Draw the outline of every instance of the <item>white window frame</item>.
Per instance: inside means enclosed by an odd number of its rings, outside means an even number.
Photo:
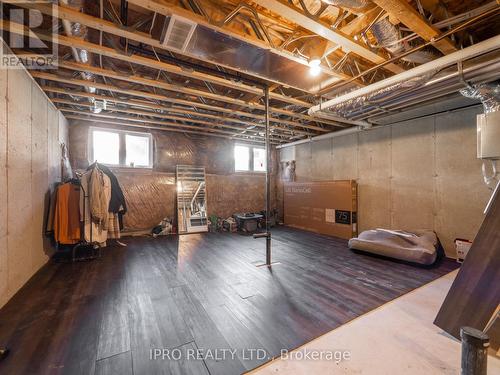
[[[102,164],[112,167],[122,168],[145,169],[153,169],[153,138],[151,133],[144,132],[140,132],[116,129],[110,128],[99,127],[93,126],[95,127],[89,127],[87,147],[88,149],[88,160],[90,164],[95,162],[94,158],[93,141],[93,132],[98,131],[114,133],[119,135],[119,164]],[[126,135],[141,136],[149,139],[149,166],[131,166],[126,164],[126,143],[125,139]]]
[[[265,147],[260,145],[254,144],[244,143],[238,142],[233,144],[233,168],[236,174],[237,173],[250,173],[265,174],[267,171],[268,166],[267,165],[267,157],[266,160],[266,166],[265,170],[261,171],[258,171],[254,170],[254,154],[253,150],[256,149],[261,149],[265,151]],[[236,170],[236,161],[235,159],[234,150],[236,146],[241,146],[248,147],[249,149],[249,169],[247,170]]]

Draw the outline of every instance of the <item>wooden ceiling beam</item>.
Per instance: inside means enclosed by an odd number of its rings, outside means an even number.
[[[58,109],[65,113],[67,112],[86,115],[90,114],[90,115],[101,118],[124,120],[128,121],[162,125],[177,126],[181,128],[201,130],[211,132],[215,132],[223,134],[233,134],[233,132],[220,129],[216,129],[216,127],[223,127],[229,129],[240,131],[246,131],[246,128],[231,126],[225,126],[221,124],[193,120],[188,122],[199,123],[202,125],[206,125],[208,127],[203,127],[195,125],[183,124],[173,121],[164,121],[149,119],[143,117],[125,116],[119,116],[109,111],[103,111],[99,113],[93,113],[61,106],[58,106]],[[259,136],[254,134],[256,131],[249,131],[251,136]],[[188,121],[185,119],[181,119],[181,121]],[[171,120],[178,120],[174,118]]]
[[[210,122],[205,120],[195,119],[188,117],[177,116],[172,114],[138,110],[130,108],[124,108],[112,107],[107,109],[107,111],[116,112],[146,116],[164,119],[197,123],[212,126],[224,127],[229,129],[240,130],[250,130],[244,127],[220,123],[220,121],[231,121],[231,119],[224,120],[216,116],[210,117],[219,122]],[[81,106],[89,108],[93,107],[93,105],[87,102],[79,102],[57,98],[51,98],[52,102],[56,104],[61,104],[77,106]],[[292,136],[298,134],[311,135],[311,133],[303,132],[297,132],[277,127],[273,127],[274,131],[282,133],[286,132],[287,134],[282,134],[285,136]],[[249,126],[259,128],[264,128],[265,125],[248,122],[242,122],[242,126]],[[201,117],[207,117],[204,114],[195,112],[194,116]]]
[[[175,85],[160,81],[131,74],[131,75],[91,66],[84,64],[69,62],[61,62],[58,67],[81,72],[87,72],[107,77],[157,88],[161,88],[167,90],[181,93],[198,97],[203,97],[214,100],[234,105],[238,105],[253,110],[265,111],[265,106],[258,104],[208,92]],[[283,112],[281,108],[270,107],[270,111],[291,116],[295,116],[295,113],[290,111]]]
[[[157,121],[148,119],[125,116],[119,116],[110,114],[100,113],[99,114],[65,108],[60,108],[61,112],[66,113],[73,113],[77,115],[89,116],[93,118],[97,118],[103,120],[112,120],[127,121],[128,123],[151,124],[151,125],[168,126],[174,128],[192,130],[198,131],[202,134],[222,134],[227,136],[244,138],[250,141],[254,139],[248,139],[245,134],[232,132],[223,130],[203,127],[183,124],[175,123],[177,122],[161,121]],[[265,138],[258,135],[250,134],[247,136],[262,140]],[[270,139],[275,142],[285,142],[285,140],[281,140],[274,138]]]
[[[374,7],[358,16],[353,20],[346,25],[340,28],[340,31],[345,34],[351,36],[357,35],[369,26],[377,17],[383,10],[378,7]]]
[[[284,49],[280,49],[274,48],[266,42],[245,33],[236,31],[236,30],[227,26],[218,26],[215,21],[209,22],[203,17],[190,11],[168,3],[166,1],[148,0],[128,0],[128,2],[140,7],[165,16],[170,16],[175,15],[192,20],[198,24],[237,40],[254,45],[255,47],[268,50],[278,55],[303,65],[307,65],[307,62]],[[328,73],[342,79],[352,78],[344,73],[331,71],[326,73]],[[270,97],[272,98],[272,93],[270,93]]]
[[[182,76],[191,79],[207,82],[243,92],[251,93],[255,95],[263,95],[263,90],[257,87],[235,82],[232,80],[200,72],[185,70],[176,65],[137,55],[128,55],[127,53],[86,41],[80,38],[62,35],[58,35],[55,41],[59,44],[64,46],[87,50],[92,53],[151,68]],[[270,98],[290,104],[308,108],[312,104],[290,97],[275,93],[270,93]],[[20,24],[4,20],[0,27],[11,32],[23,35],[26,33],[34,34]],[[94,23],[103,24],[107,23],[114,25],[114,34],[120,36],[135,34],[117,26],[108,21],[97,18],[96,17]],[[44,41],[53,42],[52,36],[45,33],[37,33],[37,36]],[[81,16],[95,18],[73,10],[65,9],[65,15],[69,12],[76,13]],[[136,39],[131,40],[142,40],[144,37],[140,32]],[[78,17],[71,17],[72,21],[78,19]],[[149,38],[150,42],[154,44],[154,39]]]
[[[167,119],[167,120],[189,122],[194,124],[198,124],[205,125],[209,127],[217,127],[235,130],[239,131],[243,131],[247,130],[251,132],[251,133],[255,133],[255,130],[249,130],[243,127],[241,127],[217,123],[213,122],[213,123],[207,121],[192,119],[176,116],[153,116],[149,113],[139,113],[143,111],[126,110],[112,109],[111,108],[101,112],[100,111],[99,115],[104,115],[100,117],[116,118],[109,114],[114,112],[118,112],[122,113],[133,114],[140,116],[146,116]],[[74,109],[59,105],[58,108],[62,111],[68,111],[76,113],[86,114],[90,113],[87,110],[87,112]],[[146,121],[147,119],[140,117],[126,117],[131,121]],[[80,105],[78,104],[72,103],[72,105]],[[57,100],[52,102],[57,103]],[[171,122],[174,124],[177,122]]]
[[[264,143],[264,141],[260,139],[250,140],[236,136],[232,136],[220,134],[210,133],[202,131],[196,131],[185,129],[181,129],[173,127],[168,127],[147,125],[143,125],[138,123],[118,121],[114,121],[105,119],[86,116],[72,115],[65,115],[66,118],[70,120],[90,122],[94,124],[98,123],[103,124],[115,126],[119,126],[136,127],[144,129],[153,130],[158,130],[163,131],[184,133],[191,134],[216,137],[228,139],[245,141],[259,143]],[[279,142],[270,142],[273,144],[279,144]]]
[[[57,43],[62,45],[86,50],[90,52],[100,54],[107,57],[114,58],[127,62],[144,66],[155,69],[168,71],[197,79],[204,79],[197,78],[199,75],[208,76],[202,73],[192,72],[187,72],[180,68],[166,63],[136,55],[129,56],[122,52],[115,51],[114,49],[102,46],[74,37],[69,37],[58,34]],[[321,123],[337,127],[347,127],[336,122],[277,108],[272,107],[270,112],[312,122]],[[4,20],[0,25],[0,29],[8,30],[8,31],[22,35],[34,35],[32,31],[20,24]],[[43,33],[37,33],[36,37],[51,42],[52,40],[51,36]],[[257,88],[253,88],[253,93],[261,95],[263,91]],[[210,76],[216,81],[225,80],[214,76]],[[234,84],[239,88],[240,84]]]
[[[373,2],[386,11],[392,16],[396,18],[426,41],[431,41],[441,34],[440,31],[428,23],[406,0],[373,0]],[[444,38],[432,44],[445,55],[456,51],[457,49],[455,45],[448,38]]]
[[[119,88],[105,84],[87,81],[88,80],[68,79],[54,74],[32,71],[31,73],[34,78],[43,79],[86,87],[94,87],[103,90],[149,99],[185,105],[192,107],[197,107],[214,111],[220,111],[246,117],[261,119],[265,119],[264,116],[245,112],[237,111],[227,108],[217,107],[200,103],[195,103],[186,100],[176,99],[161,95],[152,93],[147,93],[142,91]],[[329,130],[321,127],[278,119],[271,117],[270,121],[289,125],[295,127],[309,129],[321,132],[328,132]]]
[[[91,16],[68,7],[62,6],[54,5],[57,17],[62,20],[66,20],[72,22],[77,22],[93,29],[105,32],[117,36],[148,45],[155,48],[166,49],[159,40],[153,38],[148,34],[134,30],[131,28],[125,27],[103,19]],[[308,108],[311,104],[306,102],[276,93],[270,92],[270,98],[276,100]],[[25,2],[18,5],[38,9],[43,13],[49,15],[54,15],[51,5],[36,3],[31,4]],[[251,86],[240,84],[235,86],[231,80],[225,80],[228,87],[240,90],[256,90]],[[191,12],[191,19],[199,17]],[[236,67],[227,66],[223,67],[234,70]],[[199,58],[190,55],[189,57],[199,60]],[[300,60],[294,57],[294,61]],[[262,96],[262,90],[260,90],[260,96]],[[254,78],[262,79],[260,76]],[[204,77],[206,81],[210,78]],[[217,84],[221,84],[219,79]],[[8,0],[6,2],[13,1]],[[251,73],[245,73],[251,75]],[[342,76],[341,78],[347,78]]]
[[[359,43],[349,36],[338,30],[334,30],[321,20],[311,18],[302,12],[297,8],[284,0],[251,0],[255,3],[263,7],[284,18],[285,18],[333,43],[340,45],[345,52],[351,52],[373,63],[378,64],[385,62],[385,58],[373,52],[365,46]],[[393,64],[389,64],[384,67],[394,73],[400,73],[404,70],[397,65]]]
[[[51,86],[40,86],[47,93],[54,93],[85,98],[93,98],[110,102],[141,107],[148,109],[152,109],[196,115],[206,116],[206,112],[197,112],[193,110],[171,106],[167,106],[161,105],[148,101],[132,99],[133,98],[121,99],[109,96],[94,94],[90,94],[86,92],[78,91],[69,91],[63,88]],[[219,112],[219,115],[208,115],[223,119],[227,119],[227,121],[239,122],[244,120],[237,119],[231,116],[242,116],[261,121],[266,121],[264,116],[237,111],[220,107],[215,107],[203,104],[199,108],[213,112]],[[278,127],[281,125],[288,125],[287,121],[270,118],[270,122],[277,125],[270,125],[279,129],[291,131],[298,134],[310,135],[312,134],[295,128],[291,129]],[[191,103],[187,101],[169,98],[167,102],[193,107]],[[263,126],[263,123],[248,122],[248,124],[258,126]],[[288,126],[296,125],[296,123],[292,123]]]

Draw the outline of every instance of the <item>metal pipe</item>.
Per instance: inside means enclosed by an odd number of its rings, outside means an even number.
[[[368,99],[365,105],[358,110],[354,110],[349,113],[349,118],[360,120],[370,118],[378,111],[382,108],[390,111],[410,106],[420,102],[432,99],[452,93],[464,87],[464,83],[460,81],[458,72],[454,72],[439,76],[432,79],[425,84],[408,93],[398,93],[398,91],[393,91],[399,95],[393,98],[386,98],[383,105],[375,105]],[[495,79],[498,75],[498,69],[500,69],[500,57],[490,59],[488,55],[484,61],[479,62],[469,67],[463,72],[467,80],[473,82]]]
[[[314,137],[297,141],[276,146],[277,149],[298,145],[306,143],[318,141],[337,137],[352,134],[357,133],[366,129],[369,129],[370,127],[355,126],[353,127],[329,133]]]
[[[325,110],[334,106],[359,97],[370,94],[374,92],[416,77],[424,75],[456,63],[500,48],[500,34],[487,40],[445,56],[394,76],[375,83],[366,87],[359,89],[311,107],[308,111],[308,115],[313,115],[319,111]]]
[[[271,177],[270,173],[271,165],[270,133],[269,118],[269,87],[265,86],[264,90],[265,112],[265,139],[266,161],[266,174],[265,189],[266,199],[265,222],[265,233],[258,233],[253,235],[254,239],[262,238],[266,237],[266,266],[271,266],[271,239],[270,224],[271,202]]]
[[[266,29],[262,23],[259,16],[258,12],[254,8],[249,5],[244,3],[241,3],[232,11],[220,22],[219,22],[217,26],[221,27],[226,25],[232,21],[240,12],[243,8],[251,12],[260,28],[264,34],[268,42],[272,48],[275,48],[273,42]]]
[[[264,88],[265,114],[265,137],[266,159],[266,218],[265,222],[266,226],[266,265],[269,266],[271,265],[271,238],[270,225],[271,203],[271,175],[270,177],[271,163],[270,136],[269,113],[269,87]]]
[[[88,51],[83,49],[79,51],[76,47],[71,47],[72,54],[76,62],[80,63],[89,64],[88,57]],[[73,24],[69,21],[65,19],[62,19],[62,23],[66,36],[74,36],[73,26],[78,26],[78,30],[82,30],[82,25],[77,23]],[[70,0],[60,0],[60,3],[67,7],[80,10],[81,11],[79,1],[76,5],[71,3],[70,4]],[[85,80],[92,81],[94,77],[91,73],[84,72],[80,72],[81,77]],[[93,95],[97,90],[93,87],[89,86],[85,86],[84,90]],[[95,103],[95,98],[89,98],[90,103]]]

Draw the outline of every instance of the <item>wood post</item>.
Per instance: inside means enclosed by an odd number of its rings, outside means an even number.
[[[481,331],[471,327],[462,327],[460,331],[460,335],[462,342],[461,369],[461,375],[487,375],[487,352],[489,345],[489,339],[488,335]]]

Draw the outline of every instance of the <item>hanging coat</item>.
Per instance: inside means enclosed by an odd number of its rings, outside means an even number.
[[[82,188],[80,196],[80,216],[84,222],[84,237],[87,242],[91,242],[104,243],[107,239],[107,229],[108,222],[107,209],[111,195],[111,183],[109,178],[97,168],[85,172],[81,178],[81,182]],[[94,207],[94,211],[100,215],[102,212],[103,205],[106,212],[106,220],[99,219],[98,217],[92,218],[92,211],[91,207]],[[91,176],[94,171],[100,174],[93,180],[91,186]]]

